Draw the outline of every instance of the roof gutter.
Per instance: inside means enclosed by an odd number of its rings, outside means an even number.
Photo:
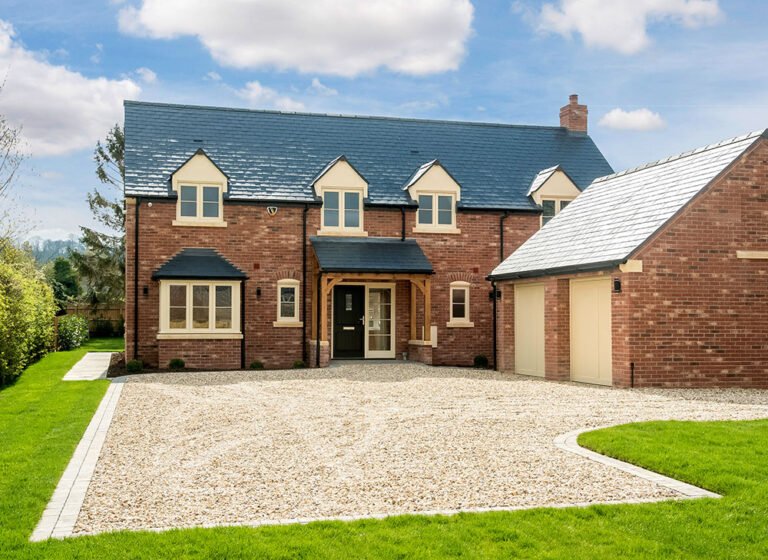
[[[532,270],[508,273],[494,274],[487,275],[486,279],[492,281],[499,281],[531,278],[588,272],[592,272],[614,268],[622,263],[626,262],[626,258],[579,265],[573,265],[544,269]]]

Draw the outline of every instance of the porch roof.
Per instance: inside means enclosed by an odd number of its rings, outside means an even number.
[[[381,273],[422,274],[433,274],[432,265],[416,241],[412,239],[403,240],[390,238],[356,238],[322,237],[315,236],[310,238],[313,248],[318,260],[321,272]]]
[[[213,249],[207,248],[184,248],[153,272],[152,279],[194,279],[227,280],[239,280],[247,278],[246,274],[231,263]]]

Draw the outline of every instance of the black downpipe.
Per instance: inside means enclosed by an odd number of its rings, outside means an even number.
[[[493,365],[494,371],[498,371],[497,358],[497,337],[496,333],[497,329],[497,295],[498,297],[497,289],[495,281],[492,281],[493,299],[493,322]]]
[[[245,298],[246,300],[245,280],[241,280],[240,287],[240,306],[241,332],[242,336],[241,341],[241,369],[245,370],[246,352],[246,319],[245,315],[246,311]]]
[[[322,314],[321,303],[322,299],[321,294],[321,290],[322,272],[318,272],[317,285],[317,301],[316,305],[317,309],[316,317],[317,321],[316,328],[316,367],[320,368],[320,348],[321,326],[322,321],[321,312]]]
[[[309,207],[306,203],[303,211],[302,234],[302,310],[301,314],[302,318],[302,360],[305,364],[309,364],[308,349],[306,333],[307,318],[306,315],[306,303],[307,299],[306,295],[307,267],[307,218]]]
[[[400,206],[401,214],[401,241],[404,241],[406,238],[406,228],[405,211],[405,207]]]
[[[634,388],[635,383],[634,378],[635,380],[635,363],[631,361],[630,366],[630,384],[631,388]]]
[[[136,199],[135,211],[134,236],[134,324],[133,359],[139,359],[138,350],[138,339],[139,307],[138,296],[139,298],[139,282],[138,284],[139,270],[139,210],[141,203],[141,197]]]

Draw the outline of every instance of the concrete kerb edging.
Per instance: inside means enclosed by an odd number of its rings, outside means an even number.
[[[623,471],[679,493],[684,498],[690,499],[705,498],[719,498],[723,496],[713,492],[654,472],[629,463],[594,452],[583,447],[578,444],[578,436],[583,433],[607,428],[612,426],[605,426],[597,428],[587,428],[570,431],[555,438],[554,443],[556,447],[565,451],[576,454],[591,460]]]
[[[87,489],[92,477],[111,422],[115,412],[122,388],[127,376],[113,379],[84,433],[53,494],[37,526],[30,537],[30,541],[41,541],[52,537],[59,538],[71,535],[84,501]]]

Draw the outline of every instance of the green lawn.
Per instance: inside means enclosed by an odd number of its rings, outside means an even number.
[[[583,559],[606,558],[768,558],[768,421],[695,423],[663,422],[629,425],[583,435],[579,441],[592,448],[727,495],[722,500],[698,500],[653,504],[564,509],[546,509],[437,517],[404,516],[380,521],[332,522],[276,527],[179,530],[162,533],[125,532],[31,544],[27,541],[74,449],[106,389],[108,381],[61,383],[61,376],[89,349],[119,349],[120,341],[91,341],[86,348],[53,354],[28,369],[16,384],[0,393],[0,554],[4,558],[171,558],[381,558],[508,557]]]

